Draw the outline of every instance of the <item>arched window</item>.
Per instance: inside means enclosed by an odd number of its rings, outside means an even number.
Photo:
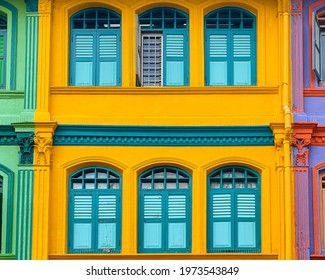
[[[114,171],[104,167],[87,167],[73,173],[69,178],[69,253],[119,253],[121,246],[121,176]]]
[[[313,69],[319,82],[325,82],[325,12],[324,10],[316,14],[314,12],[313,15],[313,65]]]
[[[179,10],[168,8],[155,8],[139,15],[138,20],[139,29],[138,40],[138,54],[137,81],[140,86],[183,86],[188,85],[188,74],[189,70],[188,61],[188,15]]]
[[[261,245],[260,242],[260,177],[256,172],[247,168],[231,166],[219,169],[211,173],[208,178],[208,252],[260,252]]]
[[[184,171],[174,167],[158,167],[146,171],[140,175],[139,180],[139,238],[138,251],[142,253],[157,253],[162,252],[166,253],[181,252],[191,252],[191,246],[190,242],[191,238],[191,178],[189,174]]]
[[[121,84],[121,43],[120,34],[121,20],[120,15],[113,11],[101,8],[92,8],[84,10],[78,12],[71,17],[71,40],[70,63],[70,85],[79,86],[116,86]]]
[[[5,15],[1,14],[0,15],[0,89],[2,89],[6,87],[6,54],[7,36],[7,18]]]
[[[249,12],[238,8],[226,7],[211,12],[205,16],[205,79],[206,85],[214,86],[241,85],[247,86],[256,84],[256,23],[255,16]]]
[[[320,177],[320,197],[321,211],[320,215],[321,225],[321,249],[324,250],[325,248],[325,172],[321,172]]]

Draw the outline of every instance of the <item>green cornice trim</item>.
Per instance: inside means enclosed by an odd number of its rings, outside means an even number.
[[[172,126],[107,126],[85,125],[59,125],[56,130],[54,136],[54,145],[59,146],[274,146],[274,138],[271,129],[267,126],[217,126],[209,127],[205,126],[201,127],[192,126],[188,127]]]
[[[17,139],[15,130],[12,126],[8,126],[5,125],[1,126],[0,127],[0,145],[17,145]]]

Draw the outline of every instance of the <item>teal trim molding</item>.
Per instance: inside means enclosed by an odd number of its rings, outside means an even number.
[[[106,126],[84,125],[59,125],[55,131],[54,140],[54,145],[59,146],[274,146],[274,138],[271,129],[267,126],[222,126],[200,127],[192,126],[188,127],[178,126]]]
[[[17,145],[17,140],[15,131],[13,127],[11,126],[0,126],[0,146],[3,145]]]

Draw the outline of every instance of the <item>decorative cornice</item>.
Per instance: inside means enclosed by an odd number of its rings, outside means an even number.
[[[37,12],[38,10],[38,0],[25,0],[26,6],[27,13],[28,12]]]
[[[51,164],[52,156],[52,138],[50,137],[44,136],[43,133],[37,133],[35,139],[34,138],[35,146],[35,154],[36,152],[35,163],[37,165],[49,165]]]
[[[34,137],[35,137],[34,133],[30,132],[26,133],[19,133],[21,132],[17,133],[17,143],[20,149],[19,152],[19,164],[33,164],[34,146]]]
[[[0,129],[0,146],[3,145],[17,145],[17,140],[15,130],[12,126],[2,126],[1,124]]]
[[[154,146],[273,146],[274,138],[272,132],[269,127],[265,126],[217,127],[196,127],[146,126],[101,126],[79,125],[59,125],[56,130],[54,136],[54,145],[61,146]]]

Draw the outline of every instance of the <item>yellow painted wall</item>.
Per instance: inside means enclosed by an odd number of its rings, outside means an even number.
[[[276,155],[273,147],[248,147],[244,148],[238,147],[137,147],[54,147],[53,154],[53,164],[50,183],[50,187],[49,250],[50,257],[57,255],[67,254],[68,196],[68,176],[74,171],[82,167],[96,164],[107,166],[122,174],[122,249],[121,254],[128,254],[132,255],[137,253],[137,212],[138,192],[137,179],[139,174],[146,169],[156,165],[175,165],[189,172],[192,176],[192,254],[198,256],[206,253],[206,221],[207,217],[206,204],[207,174],[219,167],[226,165],[244,165],[258,171],[261,176],[261,222],[262,250],[261,255],[281,255],[280,246],[282,239],[278,226],[282,215],[279,201],[273,198],[280,196],[280,184],[273,180],[278,176],[273,162]],[[218,257],[218,254],[208,254],[212,257]],[[113,254],[109,257],[120,257]]]

